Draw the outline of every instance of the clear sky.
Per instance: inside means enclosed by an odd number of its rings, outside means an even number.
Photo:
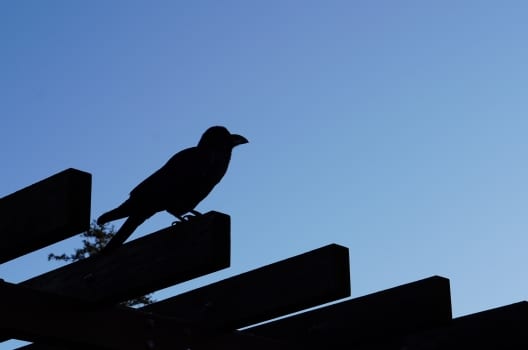
[[[451,279],[453,313],[458,316],[527,299],[528,154],[528,47],[527,1],[287,1],[3,1],[0,5],[0,102],[1,197],[71,166],[93,174],[92,219],[126,199],[129,191],[179,150],[196,144],[205,128],[219,124],[247,137],[251,143],[235,149],[228,174],[197,210],[224,212],[232,216],[232,266],[228,269],[157,294],[160,299],[334,242],[350,248],[352,296],[356,297],[437,274]],[[79,238],[70,240],[0,266],[0,277],[15,283],[61,265],[45,260],[49,252],[62,253],[80,245]],[[138,229],[132,239],[166,226],[173,220],[168,214],[158,214]]]

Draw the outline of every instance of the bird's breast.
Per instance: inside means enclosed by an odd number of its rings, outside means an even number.
[[[206,174],[205,175],[209,177],[218,181],[223,177],[227,170],[229,164],[230,158],[231,153],[217,152],[211,152],[208,157],[207,161]]]

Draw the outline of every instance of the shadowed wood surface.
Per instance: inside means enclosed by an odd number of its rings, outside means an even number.
[[[453,319],[447,326],[424,331],[409,338],[406,348],[410,350],[433,349],[445,350],[488,349],[528,349],[528,302],[523,301],[517,303]]]
[[[21,348],[26,350],[93,349],[249,349],[310,349],[333,348],[362,349],[515,349],[528,347],[528,302],[522,302],[458,318],[452,320],[449,280],[436,276],[255,326],[251,325],[350,296],[348,248],[333,244],[220,281],[139,309],[123,307],[115,304],[230,266],[230,216],[215,212],[210,212],[117,247],[115,251],[103,253],[33,278],[17,285],[0,281],[0,338],[14,338],[37,342]],[[88,229],[89,223],[91,175],[74,169],[69,169],[47,179],[0,199],[0,255],[3,262]]]
[[[5,262],[62,240],[88,230],[90,221],[91,189],[91,174],[74,169],[68,169],[0,199],[0,263]]]
[[[217,212],[209,212],[188,222],[180,223],[130,242],[109,254],[102,254],[79,261],[20,283],[26,286],[101,304],[111,304],[130,299],[228,267],[230,263],[230,216]]]
[[[301,344],[325,346],[357,346],[363,343],[369,343],[399,344],[402,337],[416,331],[448,324],[451,319],[451,306],[449,280],[444,278],[435,276],[422,280],[310,311],[262,325],[246,329],[248,333]]]
[[[349,258],[347,248],[334,244],[327,246],[253,270],[192,291],[144,307],[139,310],[146,312],[167,317],[178,317],[216,333],[222,333],[214,343],[221,349],[223,343],[226,349],[246,343],[247,333],[234,340],[229,336],[229,332],[249,324],[263,321],[348,296],[350,295]],[[280,341],[273,341],[263,338],[252,345],[262,347],[270,342],[274,347],[280,345]],[[24,347],[24,349],[43,349],[41,343]],[[250,334],[248,342],[252,343],[254,340]]]
[[[256,269],[183,294],[144,307],[143,310],[166,315],[175,315],[213,327],[227,329],[235,329],[281,316],[349,296],[350,290],[349,255],[348,248],[332,244],[327,246]]]
[[[0,332],[5,335],[28,341],[39,341],[38,345],[27,346],[23,348],[52,349],[111,349],[115,350],[174,349],[242,349],[246,348],[257,349],[287,349],[286,345],[278,341],[241,333],[236,331],[221,333],[208,331],[174,317],[165,317],[129,308],[114,307],[102,308],[92,303],[83,302],[75,299],[39,291],[26,287],[5,282],[0,282],[0,308],[2,312],[0,319]]]
[[[129,308],[100,308],[92,304],[45,292],[37,291],[27,287],[13,284],[0,282],[0,306],[2,313],[0,320],[0,332],[9,336],[28,341],[39,341],[50,346],[54,344],[60,344],[65,348],[90,349],[141,350],[148,349],[148,343],[155,343],[157,349],[188,348],[192,340],[185,329],[192,329],[189,325],[174,318],[164,318]]]

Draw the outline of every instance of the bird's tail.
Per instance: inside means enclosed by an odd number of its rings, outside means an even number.
[[[129,210],[128,200],[127,200],[118,207],[103,214],[97,219],[97,224],[100,225],[112,221],[126,217],[130,215]]]
[[[144,217],[130,216],[123,224],[121,227],[103,249],[103,252],[108,252],[112,251],[118,247],[133,233],[136,228],[146,220]]]

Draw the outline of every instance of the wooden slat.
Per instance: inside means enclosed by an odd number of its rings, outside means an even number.
[[[0,308],[2,312],[0,319],[0,332],[9,336],[28,341],[38,341],[41,349],[112,349],[116,350],[173,349],[195,349],[199,350],[218,349],[292,349],[281,342],[238,332],[228,332],[224,333],[212,332],[175,317],[164,317],[134,309],[117,307],[101,308],[94,304],[45,292],[37,291],[30,288],[5,282],[0,282]]]
[[[177,315],[214,328],[235,329],[346,297],[350,295],[350,281],[348,249],[335,244],[327,246],[229,278],[213,284],[146,306],[142,310],[167,315]]]
[[[177,347],[177,339],[174,340],[168,339],[164,341],[170,346],[158,345],[160,340],[155,338],[153,342],[143,343],[143,349],[161,349],[208,350],[302,350],[306,350],[306,346],[298,347],[294,344],[279,341],[262,337],[251,335],[242,332],[234,331],[218,336],[206,337],[199,339],[192,339],[188,342],[186,347],[181,348]],[[77,345],[73,347],[55,342],[55,346],[40,342],[16,348],[19,350],[62,350],[83,349]],[[99,348],[91,345],[87,350],[98,350]],[[123,333],[127,333],[127,330],[123,330]]]
[[[121,301],[127,300],[229,267],[230,263],[230,219],[228,215],[216,212],[209,212],[188,222],[178,224],[130,242],[110,253],[92,257],[63,267],[25,281],[21,285],[66,296],[73,297],[100,305],[111,305]],[[0,335],[0,342],[8,339]]]
[[[292,344],[267,338],[251,335],[242,332],[234,331],[215,337],[209,338],[202,342],[198,342],[188,350],[198,350],[300,350],[305,348],[299,348],[295,346],[297,344]]]
[[[431,349],[461,350],[472,349],[528,349],[528,301],[521,302],[473,314],[453,319],[453,321],[444,327],[433,329],[409,337],[405,346],[408,350]]]
[[[68,169],[0,199],[0,263],[2,263],[87,230],[90,222],[91,174],[74,169]]]
[[[333,244],[291,258],[268,265],[174,297],[144,307],[139,310],[169,317],[180,317],[215,331],[229,331],[253,323],[262,321],[348,296],[350,295],[350,284],[348,248]],[[233,350],[239,345],[242,350],[245,339],[222,338],[215,343],[220,349],[220,343]],[[22,347],[26,350],[50,349],[37,344]],[[267,340],[255,341],[254,347],[265,348]],[[278,343],[271,348],[278,348]]]
[[[101,304],[111,304],[130,299],[228,267],[230,263],[230,216],[216,212],[209,212],[188,222],[178,224],[130,242],[110,253],[91,257],[63,267],[25,281],[21,284],[36,289],[73,297]]]
[[[0,332],[9,336],[28,341],[39,341],[48,345],[59,344],[68,348],[85,349],[99,349],[131,350],[135,349],[140,350],[148,349],[149,342],[156,344],[156,349],[188,348],[192,340],[188,334],[194,330],[189,324],[173,318],[169,319],[160,317],[129,308],[103,308],[73,299],[35,290],[18,285],[0,282],[0,307],[2,311],[0,319]]]
[[[451,319],[451,306],[449,286],[449,280],[436,276],[426,279],[346,301],[258,326],[246,329],[245,332],[270,338],[304,344],[318,348],[344,347],[344,348],[366,344],[372,345],[377,343],[390,344],[391,348],[401,348],[400,344],[406,335],[416,331],[447,324]]]

